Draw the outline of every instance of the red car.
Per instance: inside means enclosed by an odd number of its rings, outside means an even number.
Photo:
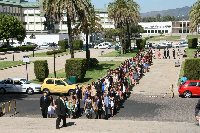
[[[193,96],[200,96],[200,80],[187,80],[185,83],[179,86],[179,91],[178,89],[179,93],[179,96],[184,96],[185,98],[189,98]]]

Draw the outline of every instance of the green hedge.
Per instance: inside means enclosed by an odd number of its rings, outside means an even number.
[[[58,50],[54,50],[52,51],[47,51],[46,53],[47,55],[51,55],[61,53],[65,52],[66,51]]]
[[[99,61],[95,58],[90,58],[89,60],[89,64],[88,62],[90,68],[93,68],[98,66],[99,65]]]
[[[188,47],[191,48],[197,48],[198,42],[198,38],[190,38],[192,39],[188,39]]]
[[[66,50],[68,47],[68,41],[66,40],[60,40],[62,41],[58,41],[58,46],[60,46],[60,50],[65,51],[66,51]]]
[[[48,77],[49,73],[48,65],[47,60],[38,60],[34,62],[34,72],[37,80],[38,79],[40,81],[42,81],[46,78]]]
[[[140,49],[140,50],[145,48],[146,43],[146,39],[137,39],[136,42],[137,48]]]
[[[4,48],[0,48],[0,52],[13,51],[32,51],[37,47],[35,46],[18,46],[20,47],[16,47]]]
[[[67,79],[68,78],[71,76],[76,76],[78,81],[82,81],[84,78],[87,70],[87,66],[86,65],[87,61],[86,59],[74,58],[72,59],[70,59],[66,60],[65,69]]]
[[[81,50],[83,47],[83,41],[81,40],[74,40],[73,42],[73,46],[74,50]]]
[[[192,80],[196,79],[200,79],[200,59],[186,59],[185,62],[184,70],[184,74],[187,78],[188,76],[188,79]]]

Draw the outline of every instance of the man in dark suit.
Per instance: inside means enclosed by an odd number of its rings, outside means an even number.
[[[199,120],[200,118],[199,114],[200,110],[200,99],[199,99],[197,104],[196,105],[195,110],[195,114],[196,120]]]
[[[48,107],[49,107],[51,101],[49,97],[48,97],[46,92],[44,92],[42,97],[40,99],[40,110],[41,108],[43,118],[47,118]]]
[[[56,123],[56,129],[59,129],[59,126],[62,118],[63,121],[63,127],[66,127],[67,126],[66,121],[66,108],[64,98],[65,96],[62,94],[60,94],[60,98],[57,99],[55,103],[56,105],[56,112],[57,116]]]

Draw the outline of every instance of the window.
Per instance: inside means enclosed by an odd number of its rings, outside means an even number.
[[[161,33],[161,30],[158,30],[158,33]]]
[[[179,33],[182,33],[182,30],[179,30]]]
[[[155,30],[155,33],[157,33],[157,30]]]
[[[151,30],[151,33],[154,33],[154,30]]]
[[[16,85],[21,85],[21,82],[19,80],[15,80],[14,83]]]
[[[11,80],[5,80],[4,83],[7,84],[13,84],[13,80],[9,79]]]
[[[189,27],[189,24],[187,24],[187,27]]]
[[[168,30],[165,30],[165,33],[168,33]]]
[[[52,79],[48,79],[46,82],[46,84],[54,84],[54,80]]]
[[[148,30],[148,33],[150,33],[150,30]]]
[[[182,27],[182,24],[180,24],[180,27]]]
[[[57,85],[65,85],[65,83],[64,82],[60,80],[56,80],[55,83]]]
[[[147,33],[147,30],[144,30],[144,33]]]
[[[190,82],[188,86],[197,86],[197,82]]]
[[[198,86],[200,87],[200,82],[198,82]]]
[[[162,30],[162,33],[164,33],[164,30]]]
[[[183,24],[183,27],[186,27],[186,24]]]

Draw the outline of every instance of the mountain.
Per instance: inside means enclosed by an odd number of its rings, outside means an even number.
[[[144,17],[153,17],[158,15],[156,14],[161,14],[159,15],[164,16],[168,15],[178,17],[178,16],[186,18],[188,18],[188,15],[191,9],[191,7],[185,6],[185,7],[173,9],[164,10],[160,11],[153,11],[145,13],[141,13],[141,16]]]

